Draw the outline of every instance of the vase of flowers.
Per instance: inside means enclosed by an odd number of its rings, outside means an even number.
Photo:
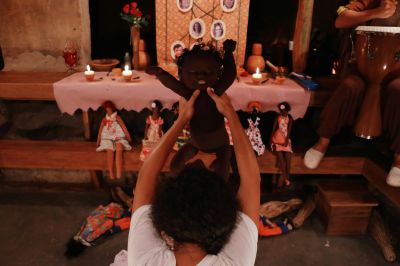
[[[120,14],[122,19],[128,22],[131,27],[131,42],[133,50],[133,57],[132,61],[134,69],[139,69],[139,49],[140,35],[140,31],[141,27],[149,25],[145,15],[144,17],[136,2],[132,2],[127,4],[122,7],[122,11]]]

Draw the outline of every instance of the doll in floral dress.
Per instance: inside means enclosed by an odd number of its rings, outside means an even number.
[[[289,177],[290,173],[291,157],[293,152],[292,149],[290,137],[292,126],[293,119],[289,113],[290,110],[290,106],[287,102],[283,102],[277,105],[280,112],[277,117],[274,124],[270,142],[271,144],[271,150],[277,155],[278,161],[279,166],[281,170],[281,177],[279,178],[277,186],[281,188],[284,183],[287,187],[291,185]]]
[[[121,117],[117,114],[115,105],[110,101],[105,101],[102,106],[106,110],[106,115],[103,119],[101,123],[98,135],[97,142],[97,147],[96,152],[107,151],[107,160],[110,178],[115,180],[114,167],[114,162],[115,160],[116,176],[117,178],[121,178],[122,174],[123,160],[123,154],[124,150],[131,150],[132,148],[129,143],[133,141]]]
[[[156,100],[151,103],[152,114],[147,117],[144,137],[142,151],[140,155],[140,160],[144,161],[150,153],[152,149],[158,142],[163,135],[162,126],[164,124],[164,120],[161,116],[161,111],[163,107],[160,101]]]
[[[259,123],[261,119],[258,115],[260,108],[261,110],[261,105],[259,102],[253,101],[248,104],[248,109],[250,113],[250,118],[246,119],[248,120],[248,127],[245,131],[257,156],[261,156],[265,151],[265,146],[262,140],[261,133],[258,127]]]

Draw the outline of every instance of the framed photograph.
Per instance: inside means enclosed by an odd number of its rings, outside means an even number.
[[[217,20],[213,22],[211,26],[211,30],[210,30],[212,38],[216,40],[220,40],[224,38],[225,37],[226,27],[224,21],[220,20]]]
[[[206,31],[205,24],[205,23],[202,19],[196,18],[191,21],[189,25],[189,32],[191,37],[195,39],[198,39],[203,37]]]
[[[191,10],[193,5],[193,0],[177,0],[177,5],[178,9],[182,12],[187,12]]]
[[[220,0],[221,7],[224,12],[231,12],[235,10],[236,9],[236,5],[238,0]]]
[[[170,53],[172,58],[175,60],[177,58],[181,56],[185,48],[185,46],[183,42],[178,40],[176,41],[174,41],[171,45]]]

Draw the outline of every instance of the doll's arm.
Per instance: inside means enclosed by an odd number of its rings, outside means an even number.
[[[132,139],[129,132],[126,127],[125,123],[124,122],[119,115],[118,117],[117,115],[117,121],[121,127],[128,141],[128,142],[132,142]]]
[[[285,146],[287,146],[289,141],[292,129],[293,120],[291,116],[289,115],[288,114],[289,119],[288,124],[288,130],[286,139],[285,144]]]
[[[236,42],[232,40],[228,40],[224,41],[223,45],[224,47],[224,52],[225,50],[223,61],[223,70],[222,74],[220,78],[216,83],[213,88],[216,94],[218,95],[222,95],[232,84],[236,78],[237,77],[237,73],[235,61],[233,54],[233,50],[234,51],[236,46]]]
[[[270,145],[274,144],[273,143],[272,140],[274,135],[277,128],[278,117],[277,117],[274,122],[272,132],[270,138]]]
[[[164,125],[164,121],[162,118],[158,128],[158,132],[160,139],[162,136],[162,132],[163,134],[162,127],[163,123]]]
[[[102,122],[101,122],[98,134],[97,141],[97,146],[99,146],[101,141],[101,137],[102,131],[104,127],[105,123],[105,119],[103,118]]]
[[[166,71],[161,68],[156,66],[153,66],[146,69],[146,73],[153,75],[157,75],[156,76],[164,86],[170,89],[179,95],[183,97],[188,100],[191,96],[193,91],[186,87],[183,83],[178,80],[173,76]]]
[[[146,123],[144,135],[144,139],[147,139],[148,138],[148,134],[149,124]]]

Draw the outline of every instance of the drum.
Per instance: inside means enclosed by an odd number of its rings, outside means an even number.
[[[357,118],[354,130],[357,136],[369,139],[379,136],[382,130],[381,113],[381,84],[392,72],[400,70],[400,27],[389,27],[361,26],[356,28],[356,41],[355,45],[356,61],[358,70],[365,79],[367,86],[365,96]]]

